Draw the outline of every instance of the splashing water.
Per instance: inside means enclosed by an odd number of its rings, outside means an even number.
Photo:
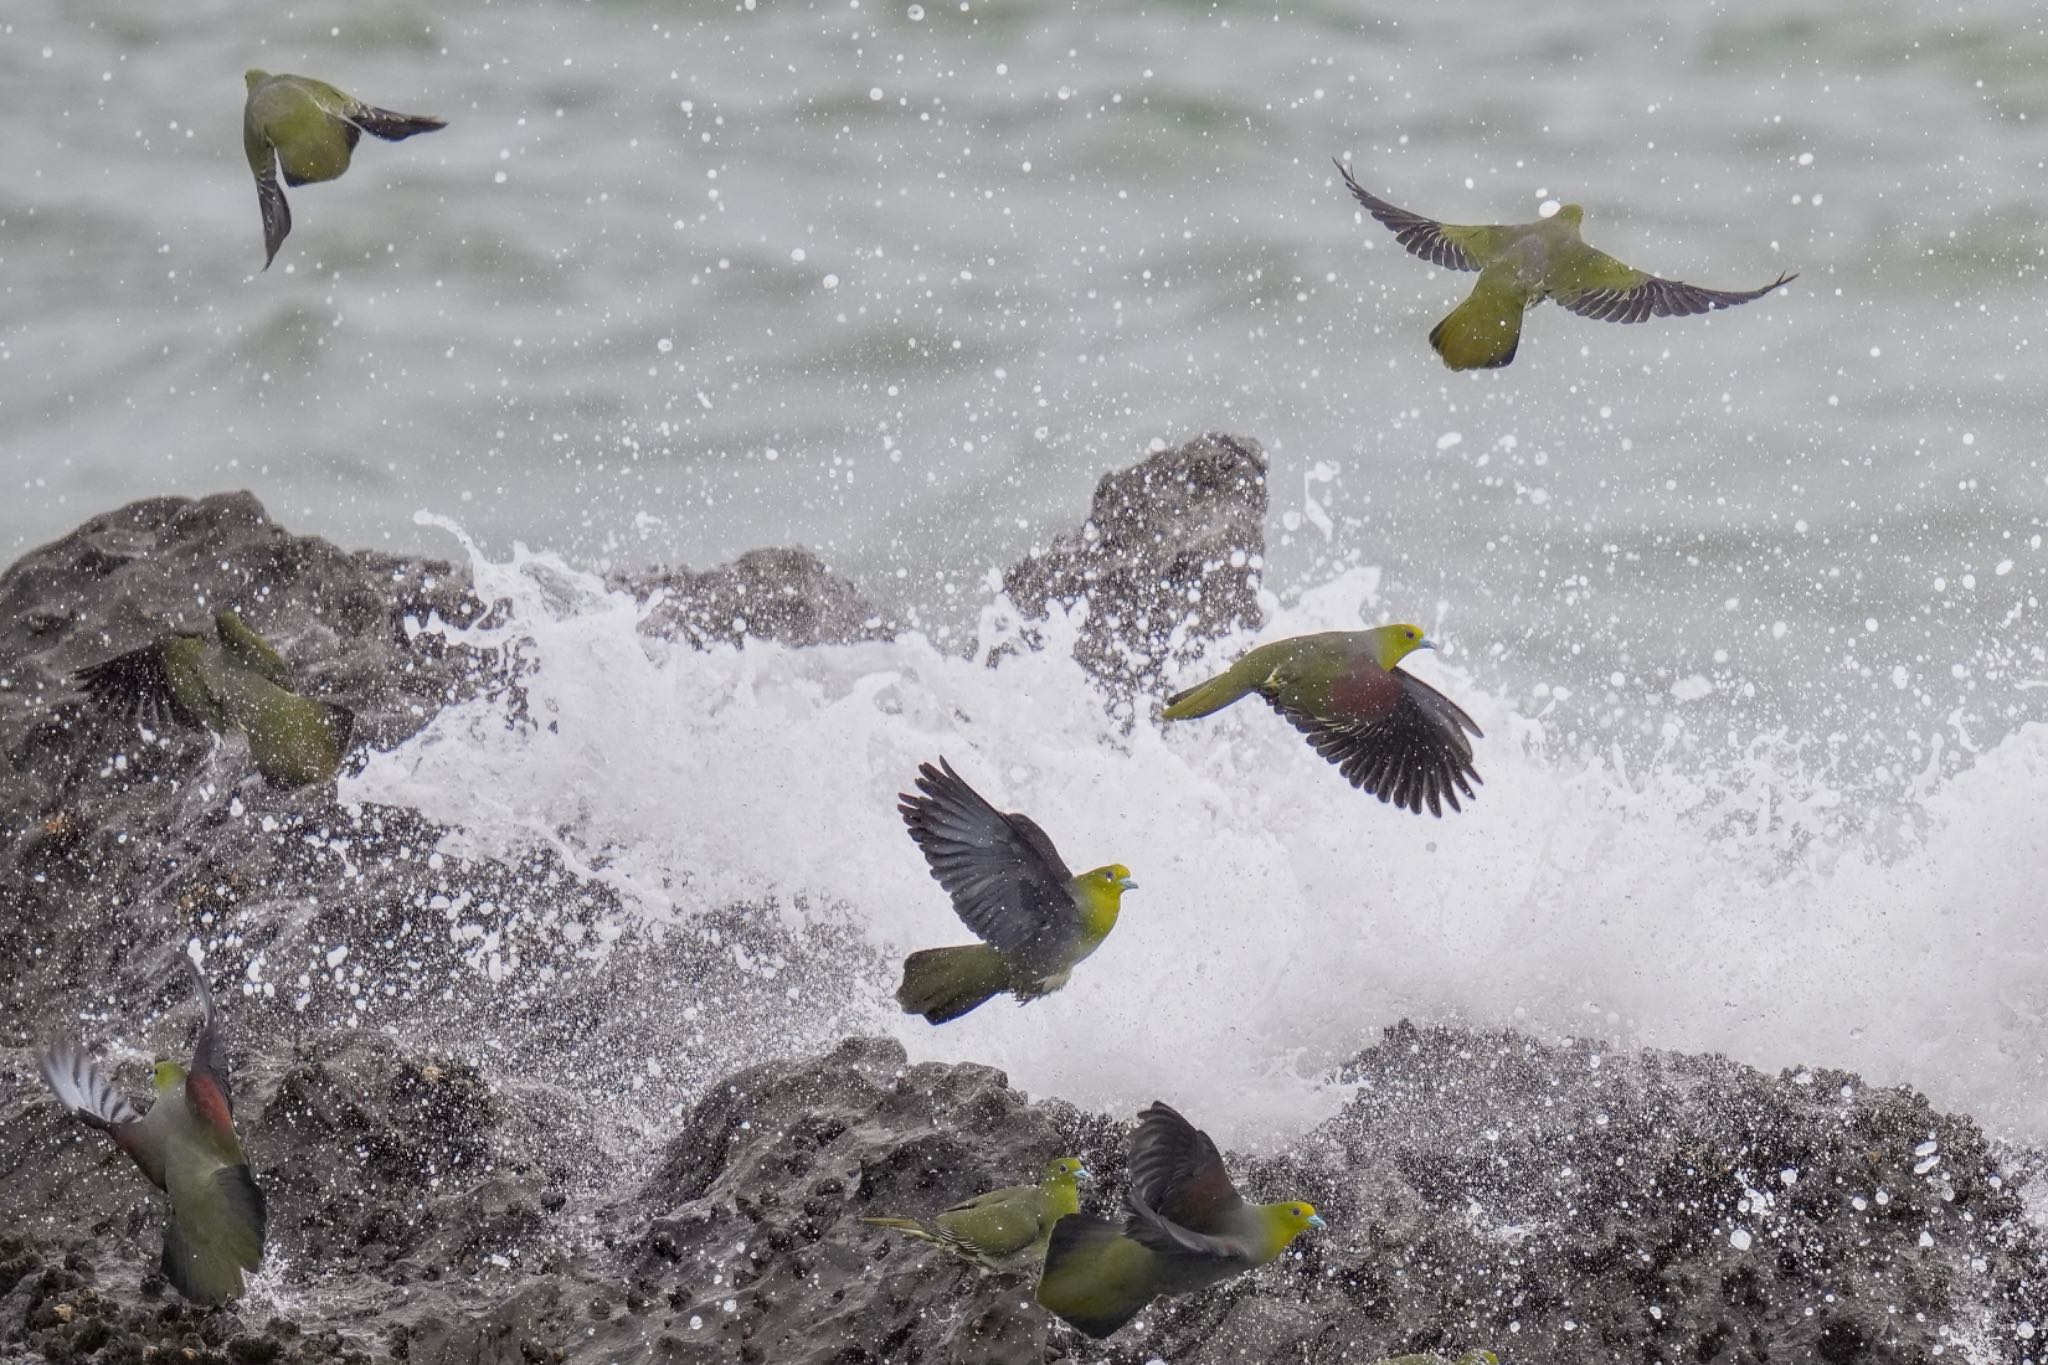
[[[1875,1083],[1911,1083],[2011,1134],[2047,1135],[2048,923],[2029,893],[2048,871],[2048,842],[2027,798],[2048,787],[2048,726],[2026,725],[1961,773],[1883,807],[1832,788],[1769,738],[1714,766],[1675,751],[1647,769],[1560,741],[1433,659],[1419,661],[1481,723],[1479,799],[1462,814],[1418,819],[1355,791],[1255,701],[1206,720],[1118,733],[1087,675],[1067,657],[1077,622],[1054,621],[1045,650],[986,661],[1016,634],[1006,603],[987,607],[975,657],[944,654],[918,635],[848,646],[691,649],[639,634],[645,607],[546,552],[490,561],[451,522],[421,517],[464,538],[482,600],[510,602],[509,618],[448,636],[520,655],[530,725],[508,725],[502,698],[465,702],[343,784],[344,800],[406,804],[459,829],[457,851],[505,858],[544,843],[655,924],[771,898],[785,917],[839,916],[888,953],[967,940],[894,809],[920,762],[944,755],[994,803],[1039,819],[1074,869],[1125,861],[1139,883],[1116,931],[1059,994],[1020,1010],[1002,998],[939,1030],[896,1013],[887,982],[874,982],[872,1027],[903,1039],[915,1057],[1001,1065],[1020,1086],[1119,1111],[1167,1097],[1234,1141],[1304,1125],[1340,1103],[1333,1068],[1402,1015],[1728,1054],[1768,1069],[1808,1064],[1857,1069]],[[1375,606],[1377,575],[1354,569],[1281,605],[1260,638],[1356,626]],[[1249,641],[1215,647],[1218,663]]]

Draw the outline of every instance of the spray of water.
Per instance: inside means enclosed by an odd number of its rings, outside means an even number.
[[[944,755],[991,800],[1039,819],[1075,869],[1122,860],[1140,883],[1116,932],[1060,994],[1020,1009],[1002,999],[943,1029],[901,1015],[876,981],[871,1026],[902,1038],[915,1058],[991,1062],[1024,1087],[1115,1110],[1169,1097],[1236,1142],[1307,1124],[1342,1102],[1333,1067],[1402,1015],[1730,1054],[1766,1068],[1828,1064],[1915,1085],[2009,1133],[2047,1134],[2048,924],[2031,894],[2048,872],[2048,843],[2028,798],[2048,786],[2048,726],[2026,726],[1962,773],[1882,811],[1834,789],[1769,736],[1711,763],[1675,751],[1648,765],[1565,744],[1437,659],[1417,662],[1484,726],[1479,799],[1461,815],[1418,819],[1354,791],[1256,701],[1202,721],[1121,733],[1067,650],[1075,622],[1053,622],[1047,649],[987,659],[1013,636],[1000,603],[987,610],[976,656],[942,653],[919,635],[842,647],[690,650],[639,633],[644,608],[552,555],[524,550],[494,562],[465,539],[481,598],[511,603],[497,624],[447,634],[519,657],[528,723],[509,725],[502,697],[458,705],[345,784],[345,799],[408,804],[459,830],[460,852],[506,857],[544,843],[656,924],[744,902],[841,919],[888,953],[968,939],[902,828],[894,804],[920,762]],[[1261,637],[1356,626],[1374,607],[1376,575],[1355,569],[1281,604]]]

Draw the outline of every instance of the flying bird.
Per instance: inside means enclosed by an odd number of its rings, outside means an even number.
[[[69,1039],[54,1043],[40,1058],[41,1075],[59,1100],[80,1122],[103,1131],[170,1200],[170,1214],[164,1229],[162,1271],[175,1289],[190,1301],[212,1305],[241,1295],[246,1271],[253,1272],[261,1262],[266,1219],[264,1195],[256,1184],[234,1128],[228,1052],[213,999],[199,967],[186,956],[204,1011],[190,1066],[160,1060],[153,1070],[154,1103],[143,1116]]]
[[[272,783],[291,787],[333,778],[352,737],[354,715],[347,706],[308,698],[297,691],[288,663],[232,611],[215,613],[216,645],[199,633],[174,633],[142,648],[78,670],[76,676],[93,703],[128,719],[139,718],[160,730],[167,721],[220,734],[238,731],[246,735],[256,768]]]
[[[1156,1102],[1140,1113],[1127,1164],[1126,1201],[1130,1215],[1120,1224],[1078,1213],[1062,1218],[1053,1228],[1036,1296],[1039,1303],[1092,1338],[1102,1339],[1116,1332],[1156,1296],[1192,1293],[1273,1261],[1306,1229],[1325,1226],[1313,1206],[1295,1199],[1260,1205],[1247,1204],[1234,1186],[1211,1139],[1169,1106]]]
[[[920,765],[916,794],[899,794],[899,813],[962,921],[983,943],[917,951],[906,958],[897,998],[905,1013],[919,1014],[935,1025],[965,1015],[998,993],[1009,992],[1022,1004],[1064,987],[1074,966],[1094,952],[1118,921],[1122,893],[1136,887],[1128,868],[1117,862],[1073,876],[1042,829],[1026,815],[1000,812],[975,791],[941,758],[938,766]]]
[[[1652,317],[1685,316],[1726,308],[1764,296],[1798,277],[1784,272],[1770,284],[1747,292],[1715,290],[1655,276],[1624,264],[1584,243],[1579,236],[1583,208],[1566,203],[1552,217],[1518,225],[1462,226],[1437,222],[1394,206],[1363,189],[1340,160],[1337,165],[1347,187],[1368,214],[1395,233],[1398,242],[1412,254],[1445,269],[1480,273],[1469,298],[1431,330],[1429,342],[1451,370],[1503,367],[1516,357],[1524,313],[1548,297],[1581,316],[1632,324]]]
[[[1480,782],[1468,736],[1483,737],[1479,728],[1463,710],[1431,686],[1398,666],[1412,651],[1435,648],[1417,625],[1395,624],[1354,632],[1331,632],[1288,638],[1251,649],[1222,674],[1169,697],[1162,718],[1171,721],[1206,716],[1253,692],[1264,699],[1355,787],[1418,814],[1426,807],[1440,817],[1443,805],[1461,811],[1460,798],[1474,799],[1472,784]]]
[[[1039,1184],[1000,1188],[960,1202],[926,1220],[894,1217],[863,1217],[862,1223],[895,1230],[937,1245],[991,1271],[1038,1270],[1053,1226],[1062,1217],[1079,1211],[1078,1181],[1090,1176],[1078,1158],[1060,1157],[1048,1163]]]
[[[324,82],[311,78],[251,69],[244,74],[247,91],[244,122],[245,152],[257,186],[266,246],[266,271],[291,229],[291,215],[277,176],[281,168],[285,184],[294,186],[337,179],[350,167],[352,154],[363,131],[390,142],[446,127],[440,118],[397,113],[366,104]]]

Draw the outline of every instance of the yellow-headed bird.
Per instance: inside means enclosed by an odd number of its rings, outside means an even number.
[[[147,646],[79,670],[76,676],[90,698],[103,708],[161,729],[166,720],[223,734],[236,730],[246,735],[256,768],[272,783],[291,787],[333,778],[352,736],[354,715],[346,706],[307,698],[297,691],[289,667],[273,648],[229,610],[215,614],[217,646],[198,633],[175,633]]]
[[[980,944],[917,951],[907,956],[897,998],[906,1013],[921,1014],[934,1025],[965,1015],[998,993],[1010,992],[1022,1003],[1064,987],[1074,966],[1095,951],[1117,922],[1122,894],[1136,886],[1124,864],[1111,864],[1073,876],[1040,826],[1021,813],[1002,814],[964,782],[942,757],[938,767],[922,764],[916,782],[920,794],[900,793],[900,814],[964,924],[984,941]]]
[[[1079,1211],[1078,1181],[1090,1176],[1078,1158],[1059,1157],[1048,1164],[1039,1184],[1000,1188],[960,1202],[926,1220],[894,1217],[863,1217],[862,1223],[894,1230],[933,1243],[991,1271],[1037,1270],[1042,1264],[1049,1235],[1059,1218]]]
[[[1340,161],[1337,166],[1352,194],[1372,217],[1395,233],[1398,241],[1414,255],[1446,269],[1480,273],[1470,297],[1432,330],[1429,342],[1451,370],[1507,366],[1516,356],[1524,313],[1548,297],[1574,313],[1601,320],[1633,323],[1656,317],[1693,315],[1734,306],[1763,296],[1798,277],[1783,273],[1769,285],[1748,291],[1720,291],[1657,277],[1626,265],[1584,243],[1580,237],[1583,209],[1568,203],[1550,218],[1518,225],[1463,226],[1440,223],[1396,207],[1364,190]]]
[[[1479,782],[1468,735],[1483,736],[1469,716],[1437,690],[1397,666],[1414,650],[1435,648],[1417,625],[1395,624],[1355,632],[1331,632],[1282,639],[1251,650],[1220,675],[1169,697],[1162,714],[1167,721],[1206,716],[1253,692],[1265,699],[1356,787],[1419,814],[1424,806],[1440,817],[1443,804],[1460,811],[1459,793],[1473,799],[1472,783]]]
[[[1246,1204],[1231,1181],[1213,1141],[1167,1105],[1156,1102],[1140,1113],[1127,1167],[1126,1201],[1131,1213],[1122,1225],[1078,1213],[1061,1219],[1053,1228],[1037,1293],[1038,1302],[1092,1338],[1105,1338],[1117,1331],[1156,1296],[1192,1293],[1275,1260],[1303,1230],[1324,1226],[1312,1205],[1294,1200],[1258,1205]]]
[[[241,1295],[244,1271],[255,1271],[262,1257],[266,1216],[263,1193],[256,1184],[234,1129],[228,1054],[212,996],[198,967],[185,957],[202,999],[203,1018],[190,1066],[160,1061],[152,1072],[156,1099],[146,1115],[141,1116],[81,1050],[67,1040],[54,1044],[40,1058],[41,1073],[55,1095],[78,1120],[104,1132],[170,1200],[171,1210],[164,1231],[162,1271],[175,1289],[190,1301],[211,1304]]]
[[[363,131],[392,142],[447,126],[440,118],[397,113],[365,104],[324,81],[251,69],[244,74],[247,91],[244,124],[245,153],[257,185],[265,238],[267,269],[291,229],[291,215],[276,174],[281,167],[285,184],[293,187],[338,178],[349,168],[354,150]]]

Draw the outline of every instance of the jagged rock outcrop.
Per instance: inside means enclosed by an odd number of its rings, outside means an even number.
[[[1043,618],[1056,606],[1069,610],[1085,598],[1089,609],[1074,655],[1119,700],[1156,687],[1168,663],[1193,658],[1207,639],[1261,623],[1257,594],[1263,568],[1267,460],[1257,441],[1243,437],[1213,433],[1149,456],[1134,466],[1105,475],[1096,488],[1087,522],[1011,568],[1003,577],[1004,590],[1026,617]]]
[[[767,906],[703,906],[676,932],[626,931],[596,952],[592,930],[621,923],[611,892],[543,850],[508,864],[440,851],[449,831],[406,809],[338,805],[333,788],[268,789],[235,743],[174,734],[152,742],[79,706],[69,672],[227,604],[280,643],[311,693],[347,698],[373,744],[397,743],[451,701],[506,684],[500,663],[417,627],[494,611],[445,563],[346,551],[278,529],[246,495],[147,501],[95,519],[0,578],[0,1362],[730,1362],[1354,1362],[1397,1351],[1488,1346],[1522,1362],[2037,1361],[2048,1292],[2041,1234],[2022,1203],[2035,1166],[1994,1149],[1969,1119],[1823,1069],[1771,1077],[1729,1061],[1456,1029],[1395,1027],[1348,1066],[1353,1101],[1284,1150],[1229,1161],[1248,1195],[1310,1197],[1331,1221],[1273,1265],[1206,1294],[1160,1303],[1111,1343],[1089,1344],[1032,1308],[1028,1281],[988,1279],[941,1253],[858,1223],[864,1213],[925,1214],[1072,1152],[1105,1177],[1090,1203],[1115,1210],[1130,1120],[1021,1095],[989,1067],[910,1064],[892,1041],[840,1038],[833,1005],[873,991],[881,971],[858,937],[819,928],[798,939]],[[170,958],[193,938],[205,942],[237,1055],[239,1124],[271,1199],[272,1260],[256,1295],[213,1313],[179,1302],[155,1270],[162,1206],[118,1151],[58,1113],[34,1073],[34,1044],[59,1028],[101,1046],[137,1092],[148,1057],[189,1047],[192,1001]],[[1253,619],[1264,464],[1254,444],[1211,437],[1104,480],[1092,528],[1011,573],[1020,603],[1091,599],[1083,656],[1114,689],[1145,683],[1188,641]],[[869,638],[888,627],[814,561],[750,557],[702,596],[677,591],[676,632],[705,644],[747,633],[795,642]]]
[[[665,568],[612,575],[611,585],[628,590],[643,603],[658,591],[663,598],[641,623],[643,632],[704,647],[719,643],[738,645],[752,637],[800,647],[893,638],[897,626],[845,578],[832,572],[816,555],[799,547],[750,550],[729,564],[705,571]]]

